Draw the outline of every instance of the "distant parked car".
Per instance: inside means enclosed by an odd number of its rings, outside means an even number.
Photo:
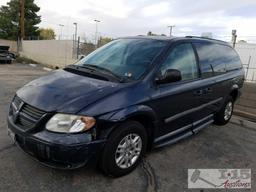
[[[18,90],[11,103],[8,118],[9,135],[23,150],[39,161],[49,166],[59,168],[72,169],[93,163],[97,163],[105,173],[114,176],[121,176],[129,173],[136,167],[148,148],[161,147],[193,135],[212,123],[223,125],[229,122],[232,115],[234,103],[240,95],[244,79],[244,72],[239,56],[231,46],[225,42],[211,39],[192,37],[169,38],[165,37],[131,37],[114,40],[103,46],[85,57],[74,64],[53,72],[30,83]]]
[[[11,47],[7,46],[0,46],[0,63],[11,63],[15,58],[15,54],[10,52],[9,53],[9,48]]]

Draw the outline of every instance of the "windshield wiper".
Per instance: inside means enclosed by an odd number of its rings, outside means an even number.
[[[105,80],[109,81],[112,78],[113,79],[112,75],[111,78],[106,76],[101,73],[95,73],[95,70],[88,67],[83,67],[76,65],[69,65],[65,67],[64,70],[78,74],[85,75],[89,77],[93,77],[93,78]]]
[[[103,67],[97,66],[98,65],[89,64],[85,64],[79,67],[84,67],[92,70],[96,70],[102,72],[104,72],[110,75],[116,79],[120,82],[125,82],[126,80],[125,78],[118,75],[114,73],[110,70]]]
[[[127,80],[115,74],[109,70],[101,67],[99,67],[95,65],[90,65],[84,64],[86,65],[69,65],[64,69],[70,69],[74,71],[83,71],[88,74],[90,74],[94,76],[100,76],[105,79],[117,81],[121,83],[126,81]]]

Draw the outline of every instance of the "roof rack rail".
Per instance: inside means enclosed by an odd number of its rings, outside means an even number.
[[[212,40],[222,42],[228,43],[227,42],[220,40],[207,37],[197,36],[184,36],[187,38],[198,38]]]

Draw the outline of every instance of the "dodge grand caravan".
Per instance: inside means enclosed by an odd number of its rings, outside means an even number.
[[[76,63],[42,77],[31,82],[18,90],[11,103],[8,118],[8,132],[18,146],[27,153],[44,164],[55,168],[72,169],[91,164],[98,164],[107,175],[120,176],[129,173],[136,167],[147,150],[167,145],[193,135],[211,123],[224,125],[231,119],[234,103],[240,95],[244,79],[244,73],[239,56],[230,45],[224,42],[211,39],[189,36],[175,38],[159,37],[130,37],[117,39],[98,49]]]

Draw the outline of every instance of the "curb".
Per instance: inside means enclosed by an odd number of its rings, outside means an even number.
[[[35,64],[28,64],[32,67],[37,67],[37,65]]]
[[[46,71],[52,71],[52,69],[50,68],[44,67],[42,68]]]
[[[249,128],[255,130],[256,132],[256,122],[248,121],[250,120],[244,119],[245,118],[239,116],[233,115],[230,121],[231,123],[239,125],[243,127]]]
[[[249,119],[256,122],[256,115],[252,113],[247,112],[236,109],[234,109],[233,113],[235,113],[233,114],[241,117],[244,118]]]

